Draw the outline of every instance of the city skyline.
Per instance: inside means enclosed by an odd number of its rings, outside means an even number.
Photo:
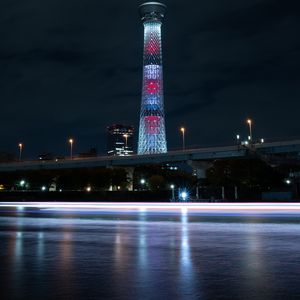
[[[137,8],[141,1],[122,3],[115,1],[106,1],[100,4],[92,1],[87,4],[76,1],[64,3],[47,1],[39,5],[34,2],[23,4],[1,4],[0,20],[4,25],[0,30],[3,43],[0,47],[0,97],[2,101],[0,150],[18,153],[18,143],[24,143],[24,156],[33,156],[45,151],[64,154],[69,152],[68,138],[74,137],[77,153],[95,146],[104,153],[105,145],[105,127],[114,123],[132,124],[138,128],[141,83],[142,45],[143,35]],[[201,146],[233,142],[237,133],[247,137],[245,120],[250,116],[253,120],[254,138],[264,137],[269,138],[300,136],[300,125],[297,119],[300,92],[298,87],[299,45],[297,33],[300,27],[296,1],[286,1],[285,6],[269,1],[246,3],[238,1],[202,3],[186,2],[184,6],[178,1],[162,1],[168,8],[168,21],[163,25],[165,80],[166,124],[169,148],[181,148],[180,126],[186,127],[186,144]]]

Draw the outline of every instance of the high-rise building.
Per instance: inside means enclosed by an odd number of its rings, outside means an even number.
[[[118,124],[115,124],[108,127],[107,128],[107,154],[109,155],[113,155],[124,156],[133,154],[133,136],[134,130],[133,126],[130,126]]]
[[[143,75],[142,94],[140,118],[138,146],[138,154],[144,154],[163,153],[167,152],[167,148],[165,128],[164,103],[163,96],[163,81],[162,58],[161,35],[161,27],[166,8],[164,4],[156,2],[148,2],[139,6],[139,11],[144,27],[144,42],[143,65]]]

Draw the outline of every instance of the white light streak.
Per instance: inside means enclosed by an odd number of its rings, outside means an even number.
[[[0,207],[13,208],[37,208],[41,209],[72,210],[88,210],[111,211],[122,211],[131,210],[139,212],[146,210],[150,212],[176,212],[180,213],[184,212],[191,213],[195,212],[204,213],[216,212],[239,213],[291,213],[300,214],[300,203],[136,203],[130,202],[126,203],[110,202],[103,202],[99,203],[93,202],[17,202],[0,202]]]

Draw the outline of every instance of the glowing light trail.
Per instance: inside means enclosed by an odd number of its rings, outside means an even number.
[[[130,210],[139,212],[141,211],[146,212],[161,212],[170,213],[174,212],[197,213],[210,213],[214,212],[216,213],[220,212],[233,213],[256,213],[271,214],[278,213],[283,214],[287,213],[300,214],[300,203],[223,203],[137,203],[129,202],[131,203],[105,202],[98,203],[92,202],[13,202],[0,202],[0,207],[13,208],[30,208],[49,209],[86,210],[91,210],[121,212]]]

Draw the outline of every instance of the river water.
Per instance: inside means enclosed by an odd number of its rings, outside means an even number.
[[[15,209],[0,209],[0,269],[1,299],[165,299],[286,299],[300,299],[300,215],[271,216],[257,215],[222,214],[158,213],[148,213],[143,211],[122,213],[85,211],[63,211],[34,209],[26,209],[21,212]]]

